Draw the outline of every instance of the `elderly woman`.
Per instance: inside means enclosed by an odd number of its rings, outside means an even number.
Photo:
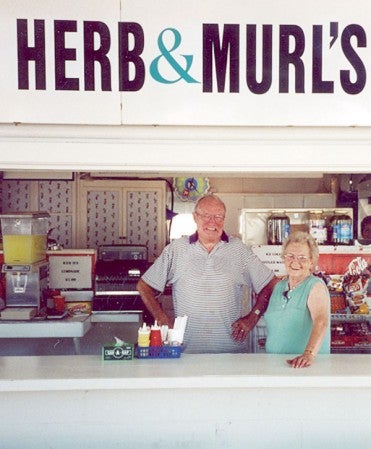
[[[296,232],[289,235],[282,247],[282,256],[288,276],[277,283],[274,289],[266,312],[264,316],[267,328],[266,352],[270,353],[293,354],[300,354],[287,361],[294,368],[308,367],[312,364],[317,353],[330,353],[330,301],[328,289],[323,281],[312,274],[318,260],[319,254],[317,244],[311,235],[305,232]]]

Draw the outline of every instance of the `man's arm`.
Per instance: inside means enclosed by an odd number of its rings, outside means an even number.
[[[273,289],[276,284],[280,279],[274,276],[270,281],[256,296],[256,301],[252,309],[246,316],[241,318],[232,324],[233,331],[232,332],[232,338],[237,341],[242,341],[246,338],[249,333],[256,325],[260,318],[264,313],[268,306],[270,297],[272,293]]]
[[[144,303],[149,311],[153,317],[157,322],[159,326],[163,325],[167,325],[171,328],[174,324],[163,310],[159,302],[156,297],[156,291],[144,281],[141,278],[138,282],[136,287]]]
[[[263,315],[268,307],[269,301],[271,295],[275,285],[281,280],[277,277],[273,277],[269,283],[256,295],[256,301],[252,309],[246,317],[252,314],[256,316]]]

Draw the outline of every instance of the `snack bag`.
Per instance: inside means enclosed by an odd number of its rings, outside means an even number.
[[[367,288],[370,276],[370,273],[367,261],[360,257],[358,257],[351,261],[345,274],[343,280],[343,286],[350,309],[352,313],[369,313],[369,309],[367,303]]]

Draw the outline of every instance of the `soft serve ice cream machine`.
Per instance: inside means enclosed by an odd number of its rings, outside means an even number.
[[[48,263],[46,259],[47,235],[47,219],[50,215],[46,213],[28,213],[5,214],[0,215],[3,239],[4,263],[1,271],[5,274],[6,296],[5,300],[6,308],[1,311],[1,319],[30,319],[37,314],[42,305],[43,291],[47,288],[48,280]]]

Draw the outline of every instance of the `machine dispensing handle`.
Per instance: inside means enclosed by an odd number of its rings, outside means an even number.
[[[26,274],[19,272],[15,272],[17,273],[12,273],[11,281],[12,281],[13,292],[16,293],[25,293],[27,284],[28,277]],[[24,281],[22,286],[22,277]]]

